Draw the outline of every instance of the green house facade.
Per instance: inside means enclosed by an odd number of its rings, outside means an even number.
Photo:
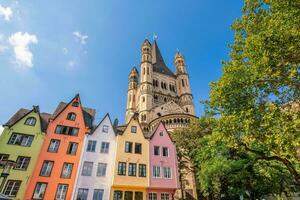
[[[36,163],[41,147],[43,143],[49,119],[51,115],[46,113],[40,113],[38,106],[34,106],[31,110],[21,108],[20,110],[16,112],[13,116],[7,123],[3,125],[4,129],[0,139],[0,164],[0,173],[4,167],[3,164],[6,160],[10,160],[16,162],[13,168],[11,169],[7,178],[1,178],[1,183],[3,182],[0,193],[13,199],[22,200]]]

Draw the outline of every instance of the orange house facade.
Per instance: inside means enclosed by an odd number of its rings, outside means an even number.
[[[83,150],[85,134],[90,133],[95,113],[95,110],[82,107],[79,95],[77,95],[68,103],[62,102],[59,104],[50,120],[45,139],[39,155],[37,163],[31,179],[26,191],[24,199],[52,199],[61,200],[70,199],[74,188],[74,185],[82,151]]]

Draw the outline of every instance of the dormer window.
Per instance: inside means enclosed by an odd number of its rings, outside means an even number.
[[[67,119],[68,120],[75,121],[76,117],[76,114],[72,112],[70,112],[69,114],[68,112]]]
[[[36,122],[36,118],[32,117],[30,117],[26,119],[25,124],[25,125],[34,126],[35,126]]]
[[[73,108],[74,107],[78,107],[79,106],[79,102],[76,101],[72,103]]]

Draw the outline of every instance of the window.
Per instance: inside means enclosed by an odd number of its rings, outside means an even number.
[[[103,200],[103,196],[104,190],[102,189],[95,189],[93,195],[93,200]]]
[[[31,126],[35,126],[36,122],[36,118],[32,117],[30,117],[26,119],[24,124],[27,125]]]
[[[131,126],[131,133],[136,133],[137,131],[137,127],[135,126]]]
[[[133,143],[131,142],[125,142],[125,152],[128,153],[132,153],[132,147]]]
[[[168,157],[169,155],[169,151],[168,147],[163,147],[162,149],[162,153],[164,157]]]
[[[85,161],[83,167],[82,172],[82,176],[91,176],[92,172],[93,164],[93,162],[89,162]]]
[[[184,81],[182,78],[182,87],[184,87],[185,86]]]
[[[3,194],[11,197],[15,197],[16,196],[21,184],[21,181],[17,180],[8,180],[6,184],[6,186],[4,190]]]
[[[31,146],[34,136],[30,135],[28,135],[17,133],[13,133],[9,140],[8,144],[18,145],[23,146]]]
[[[169,167],[164,167],[164,178],[170,179],[171,177],[171,168]]]
[[[135,200],[143,200],[143,192],[135,192]]]
[[[164,134],[162,130],[159,134],[161,136],[165,135]]]
[[[123,198],[123,192],[121,191],[114,191],[113,200],[122,200]]]
[[[38,182],[35,187],[34,193],[33,195],[33,199],[42,199],[44,198],[45,190],[46,192],[47,183],[40,183]]]
[[[1,161],[5,161],[8,160],[9,156],[9,154],[0,154],[0,167],[3,167],[3,164],[1,164]]]
[[[149,193],[149,200],[157,200],[157,193]]]
[[[97,174],[97,176],[102,176],[102,177],[106,176],[106,172],[107,164],[105,163],[98,163]]]
[[[142,144],[138,143],[135,143],[135,153],[137,154],[141,154],[142,152]]]
[[[102,130],[102,132],[107,133],[108,133],[109,130],[109,126],[105,125],[103,125]]]
[[[133,200],[133,192],[131,191],[125,191],[124,196],[124,200]]]
[[[154,146],[154,154],[155,156],[159,156],[160,154],[160,147],[158,146]]]
[[[136,164],[134,163],[129,163],[128,172],[128,176],[136,176]]]
[[[72,105],[74,107],[78,107],[79,105],[79,103],[77,102],[73,102]]]
[[[160,172],[160,166],[153,166],[153,176],[154,178],[158,178],[161,177]]]
[[[48,152],[57,152],[60,144],[60,140],[52,139],[51,140],[48,148]]]
[[[170,194],[168,193],[161,193],[161,200],[169,200],[170,198]]]
[[[75,155],[77,151],[78,143],[70,142],[68,146],[67,153],[67,154],[74,155]]]
[[[109,151],[109,142],[102,142],[101,144],[101,148],[100,153],[108,153]]]
[[[58,184],[57,191],[56,190],[55,200],[65,200],[66,198],[67,191],[68,189],[68,185],[66,184]]]
[[[76,117],[76,114],[72,112],[70,112],[69,114],[68,112],[67,119],[68,120],[75,121]]]
[[[139,177],[146,177],[146,165],[144,164],[139,164]]]
[[[50,176],[53,166],[54,162],[52,161],[44,161],[42,167],[40,174],[40,176]]]
[[[28,166],[30,161],[30,157],[25,157],[19,156],[17,159],[15,168],[14,169],[22,170],[26,170]]]
[[[55,130],[55,133],[60,134],[75,136],[77,136],[79,131],[79,129],[77,128],[65,126],[59,125],[58,124]]]
[[[88,194],[88,189],[80,188],[78,190],[78,194],[76,200],[87,200]]]
[[[86,151],[89,152],[95,152],[96,145],[96,141],[92,140],[89,140],[88,143]]]
[[[118,175],[126,175],[126,163],[124,162],[119,162],[118,165]]]
[[[73,165],[73,163],[64,163],[61,175],[62,178],[70,178],[72,173]]]

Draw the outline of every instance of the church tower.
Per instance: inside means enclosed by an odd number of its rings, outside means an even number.
[[[129,82],[128,89],[126,113],[126,122],[127,124],[133,115],[137,110],[137,101],[138,95],[137,97],[138,89],[138,72],[135,66],[134,66],[130,72],[129,77]]]
[[[140,72],[141,72],[140,76],[139,105],[139,114],[141,124],[147,132],[147,127],[150,121],[150,115],[151,109],[153,105],[153,87],[152,83],[153,77],[153,68],[151,50],[151,46],[150,42],[146,39],[143,43],[141,49],[141,57]]]
[[[184,109],[186,113],[188,113],[192,115],[195,115],[193,100],[193,96],[192,95],[189,81],[189,77],[187,72],[184,58],[182,54],[178,51],[176,53],[174,62],[176,67],[177,83],[177,91],[179,98],[179,105]]]

